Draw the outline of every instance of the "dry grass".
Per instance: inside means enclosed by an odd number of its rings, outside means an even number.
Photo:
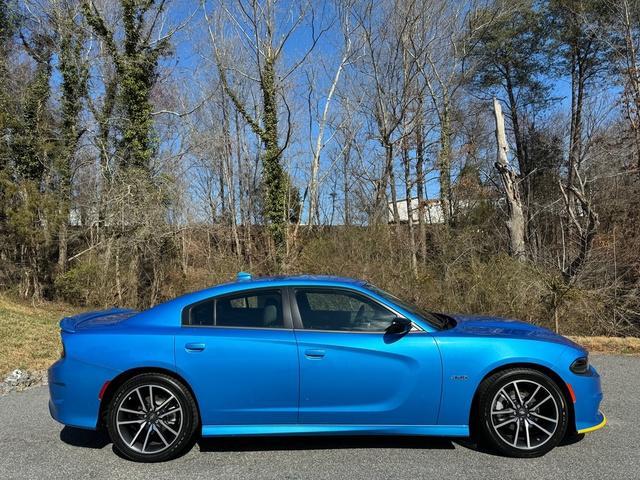
[[[17,368],[33,370],[47,368],[60,354],[59,328],[58,323],[61,318],[73,313],[73,309],[65,305],[53,303],[44,303],[37,305],[19,302],[4,296],[0,296],[0,377],[4,379],[5,374]]]
[[[571,339],[588,349],[590,352],[599,353],[629,354],[634,355],[640,354],[640,338],[636,337],[613,337],[595,336],[591,337],[581,336],[572,336]]]

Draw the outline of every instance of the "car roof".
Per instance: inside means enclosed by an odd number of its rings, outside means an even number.
[[[279,275],[259,277],[251,277],[240,275],[235,281],[217,285],[205,290],[213,293],[217,293],[223,290],[232,291],[241,291],[256,288],[291,286],[308,286],[347,287],[360,287],[366,284],[366,281],[352,278],[328,275],[311,275],[307,274],[291,275]]]
[[[300,284],[311,283],[315,284],[320,283],[325,283],[329,285],[340,284],[351,284],[362,285],[366,283],[365,281],[348,277],[344,277],[329,275],[320,275],[300,274],[298,275],[278,275],[252,278],[247,280],[237,280],[232,283],[255,284],[260,284],[272,282],[291,284]]]
[[[240,292],[257,288],[296,286],[316,286],[356,288],[361,288],[366,285],[366,281],[352,278],[326,275],[283,275],[259,277],[253,278],[243,273],[238,275],[238,279],[234,281],[220,284],[184,295],[160,305],[170,305],[182,307],[188,304],[213,296],[222,294]]]

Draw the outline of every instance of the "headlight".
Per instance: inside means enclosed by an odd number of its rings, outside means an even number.
[[[573,373],[580,374],[586,374],[589,370],[589,364],[588,357],[580,357],[571,364],[570,369]]]

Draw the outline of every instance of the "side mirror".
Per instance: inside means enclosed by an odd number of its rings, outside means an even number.
[[[411,330],[412,326],[412,322],[406,318],[396,317],[386,329],[386,333],[391,334],[403,334],[407,333]]]

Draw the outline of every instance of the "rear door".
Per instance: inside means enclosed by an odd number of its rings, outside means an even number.
[[[175,340],[176,364],[179,372],[191,385],[199,401],[203,425],[256,425],[296,423],[298,408],[298,361],[296,341],[292,328],[289,305],[282,302],[282,290],[270,288],[242,292],[209,299],[186,307],[183,312],[183,325]]]
[[[299,352],[300,372],[300,405],[299,422],[303,424],[366,425],[435,425],[437,421],[442,379],[441,359],[436,344],[428,332],[412,331],[403,335],[387,334],[386,329],[396,314],[387,307],[362,293],[348,289],[304,287],[289,290]]]

